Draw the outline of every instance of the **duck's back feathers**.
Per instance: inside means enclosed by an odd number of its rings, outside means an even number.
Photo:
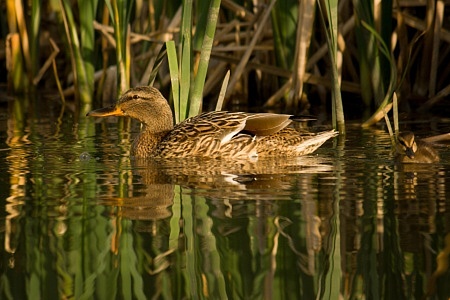
[[[210,157],[228,156],[231,157],[251,155],[255,146],[250,135],[241,133],[244,130],[248,117],[247,113],[235,112],[213,111],[215,112],[207,112],[188,119],[176,125],[171,132],[169,132],[161,142],[156,156],[167,157],[205,156]],[[229,147],[233,144],[233,148]]]
[[[339,134],[334,130],[326,131],[318,133],[302,132],[301,133],[292,128],[285,128],[273,135],[263,137],[258,140],[258,154],[264,156],[274,156],[278,155],[287,156],[297,156],[309,154],[316,150],[329,139]]]
[[[289,125],[293,121],[290,119],[291,115],[282,114],[264,113],[258,113],[256,114],[248,114],[247,117],[244,129],[244,131],[248,132],[256,136],[265,136],[277,133],[278,132]]]
[[[220,111],[204,113],[180,123],[162,140],[157,150],[157,156],[166,157],[176,157],[195,156],[243,158],[261,156],[288,156],[309,154],[314,151],[330,138],[338,134],[334,130],[317,134],[308,133],[302,134],[292,128],[286,128],[291,122],[290,115],[280,115],[268,113],[258,114],[251,114],[239,112],[224,112]]]

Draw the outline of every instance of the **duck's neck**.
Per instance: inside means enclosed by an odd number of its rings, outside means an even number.
[[[150,109],[142,113],[147,118],[143,119],[136,118],[142,123],[142,130],[133,143],[131,155],[139,157],[153,157],[158,146],[161,141],[173,128],[173,119],[171,111],[169,107],[166,109]]]
[[[149,130],[145,130],[145,125],[140,134],[137,136],[132,145],[131,151],[131,155],[133,156],[145,158],[150,157],[154,157],[156,150],[158,146],[161,141],[169,131],[163,131],[156,133]]]
[[[156,134],[169,131],[173,129],[174,124],[173,119],[172,112],[170,108],[167,103],[163,103],[163,105],[157,106],[145,107],[147,106],[140,107],[140,111],[136,116],[132,116],[140,122],[142,123],[142,132],[150,132]]]

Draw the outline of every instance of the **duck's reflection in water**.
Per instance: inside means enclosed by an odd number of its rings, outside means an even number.
[[[223,201],[225,207],[229,207],[229,201],[236,200],[287,200],[292,199],[292,187],[297,184],[298,179],[291,174],[316,174],[332,171],[331,160],[315,156],[307,156],[296,158],[282,159],[278,158],[253,161],[246,160],[238,161],[230,161],[214,159],[174,159],[170,160],[140,159],[132,159],[132,186],[128,187],[127,197],[119,197],[99,196],[100,204],[120,207],[121,216],[135,220],[161,220],[171,216],[171,207],[175,195],[175,187],[180,187],[186,192],[193,193],[198,196],[208,197],[212,202]]]

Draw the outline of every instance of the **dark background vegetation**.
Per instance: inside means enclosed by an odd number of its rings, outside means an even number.
[[[54,100],[82,113],[91,108],[113,102],[117,95],[129,87],[148,84],[151,71],[157,70],[153,85],[161,89],[166,97],[171,98],[171,77],[166,59],[156,68],[157,56],[167,41],[175,41],[181,66],[183,43],[183,36],[179,28],[191,28],[192,35],[189,48],[190,78],[196,77],[205,29],[208,23],[207,12],[213,1],[204,0],[194,1],[103,1],[37,0],[19,1],[5,0],[0,5],[0,85],[8,95],[27,94],[51,95]],[[322,8],[329,8],[324,1],[277,0],[272,7],[270,1],[226,1],[219,1],[220,8],[208,70],[203,91],[204,99],[203,110],[213,110],[226,70],[232,72],[225,100],[225,109],[264,110],[273,109],[290,113],[311,113],[324,120],[331,109],[332,65],[328,53],[326,33],[333,26]],[[428,112],[443,115],[448,112],[446,101],[450,92],[449,71],[449,26],[448,1],[382,1],[376,5],[371,1],[335,1],[338,27],[336,62],[341,82],[341,91],[346,119],[366,120],[378,109],[390,103],[394,91],[398,97],[400,112],[407,114],[404,118],[428,117]],[[192,12],[182,9],[192,4]]]

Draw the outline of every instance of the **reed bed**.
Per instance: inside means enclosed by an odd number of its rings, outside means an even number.
[[[73,107],[84,111],[94,105],[94,99],[100,99],[104,104],[131,86],[153,84],[173,101],[178,121],[204,110],[214,109],[226,72],[231,72],[223,103],[225,109],[233,105],[246,106],[248,110],[275,109],[293,114],[302,113],[316,114],[322,123],[327,117],[327,107],[331,107],[334,126],[343,130],[345,122],[344,113],[362,118],[365,125],[372,125],[384,117],[380,112],[388,113],[394,92],[398,97],[400,109],[425,113],[442,103],[450,92],[448,80],[450,39],[445,13],[445,1],[373,1],[292,0],[250,1],[236,2],[229,0],[167,1],[163,3],[142,0],[130,1],[117,0],[111,1],[30,1],[24,6],[22,1],[7,0],[1,7],[0,42],[6,50],[0,50],[0,59],[4,75],[0,79],[11,93],[28,93],[43,88],[56,91],[61,87],[66,98],[73,99]],[[164,59],[166,44],[168,60]]]

